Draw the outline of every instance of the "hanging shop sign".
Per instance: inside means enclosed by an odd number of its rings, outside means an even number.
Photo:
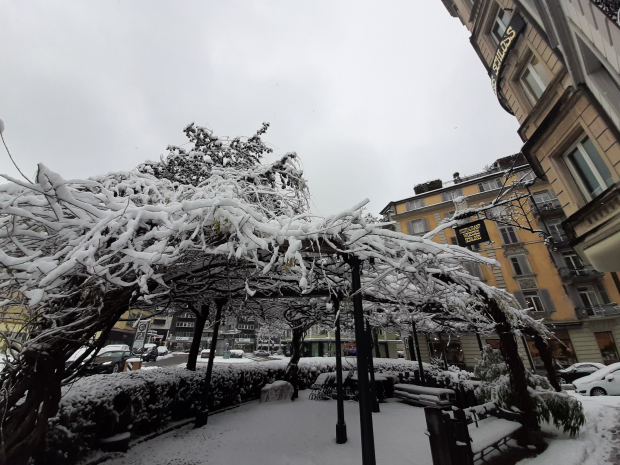
[[[464,247],[478,244],[489,241],[489,237],[484,220],[479,220],[454,229],[455,231],[458,245]]]
[[[525,27],[525,23],[520,15],[515,15],[512,19],[504,34],[503,34],[502,39],[499,43],[495,53],[490,72],[491,81],[493,90],[497,97],[500,98],[498,86],[506,56],[515,44],[518,37]]]

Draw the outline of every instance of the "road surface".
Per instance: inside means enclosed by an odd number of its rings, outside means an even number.
[[[187,362],[188,358],[188,354],[176,354],[171,357],[163,359],[159,359],[154,362],[145,362],[143,365],[146,367],[162,367],[178,365]]]

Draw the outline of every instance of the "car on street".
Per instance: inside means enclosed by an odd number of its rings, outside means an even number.
[[[86,374],[118,373],[124,370],[126,360],[132,357],[131,351],[119,351],[107,352],[98,356],[91,362],[87,363]]]
[[[158,346],[157,349],[158,356],[163,356],[168,354],[168,349],[164,346]]]
[[[97,355],[101,355],[108,352],[123,351],[128,351],[130,350],[128,345],[118,344],[114,344],[112,345],[108,345],[100,349]],[[90,347],[83,346],[78,349],[69,357],[65,363],[65,368],[67,368],[75,361],[83,355]],[[87,362],[92,359],[92,354],[85,357],[84,362]]]
[[[254,353],[254,355],[259,356],[266,357],[270,356],[270,353],[268,351],[264,350],[256,350]]]
[[[575,387],[575,391],[581,395],[590,396],[615,395],[620,395],[620,362],[606,366],[589,375],[578,379],[572,383]]]
[[[156,345],[151,347],[145,347],[141,355],[141,359],[146,362],[155,361],[156,361],[158,357],[158,353]]]
[[[592,362],[583,362],[581,363],[576,363],[566,368],[560,367],[556,370],[556,374],[559,384],[569,384],[578,379],[589,375],[607,366],[605,364]]]

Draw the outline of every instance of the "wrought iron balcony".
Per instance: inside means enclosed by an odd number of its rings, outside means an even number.
[[[597,6],[603,13],[615,22],[619,21],[618,20],[618,12],[620,9],[620,0],[590,0],[593,4]]]
[[[535,215],[544,217],[552,215],[562,211],[561,205],[558,199],[552,199],[542,202],[536,202],[536,208],[532,204],[532,209]]]
[[[613,303],[588,307],[580,307],[576,308],[577,318],[583,320],[583,319],[600,318],[610,316],[620,315],[620,307],[617,303],[613,302]]]
[[[587,265],[580,268],[571,268],[565,267],[559,268],[559,273],[563,281],[567,283],[580,282],[591,280],[600,279],[604,276],[604,273],[595,270],[591,265]]]

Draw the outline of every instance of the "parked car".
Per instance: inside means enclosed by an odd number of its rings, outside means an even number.
[[[108,345],[100,349],[98,356],[108,352],[123,351],[128,351],[130,350],[128,345],[123,345],[120,344],[116,345]],[[65,363],[65,368],[67,368],[75,361],[83,355],[90,347],[83,346],[78,349],[69,357]],[[83,362],[87,362],[91,360],[93,354],[91,353],[85,358]]]
[[[404,358],[405,356],[404,350],[397,350],[398,359],[399,358]]]
[[[589,375],[601,369],[606,367],[603,363],[584,362],[582,363],[576,363],[566,368],[560,367],[556,368],[556,375],[560,384],[569,384],[578,379]]]
[[[244,354],[244,351],[240,349],[233,349],[229,351],[231,359],[232,358],[243,358]]]
[[[129,350],[126,351],[117,351],[107,352],[98,356],[90,363],[88,365],[86,369],[86,373],[89,374],[116,373],[124,370],[125,361],[133,356]]]
[[[583,395],[597,396],[606,395],[620,395],[620,362],[602,368],[587,376],[578,379],[573,382],[576,392]]]
[[[157,350],[158,356],[163,356],[168,354],[168,349],[164,346],[158,346],[156,350]]]
[[[158,353],[156,345],[152,347],[145,348],[145,349],[141,356],[142,360],[146,362],[155,361],[156,361],[158,357]]]
[[[120,344],[111,344],[113,345],[108,345],[102,348],[99,354],[102,354],[106,352],[121,351],[130,351],[130,349],[128,345]]]
[[[201,352],[201,358],[209,358],[210,354],[210,349],[203,349]]]
[[[270,354],[268,351],[264,350],[256,350],[253,355],[266,357],[270,356]]]

